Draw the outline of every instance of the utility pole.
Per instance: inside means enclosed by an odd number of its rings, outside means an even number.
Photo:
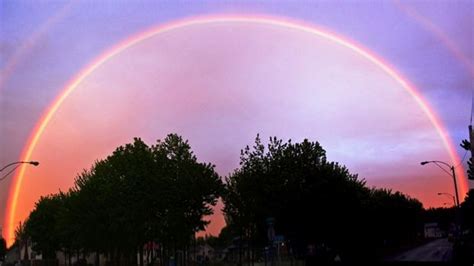
[[[459,197],[458,191],[456,178],[455,171],[455,170],[454,166],[451,166],[452,176],[453,178],[455,191],[456,203],[457,208],[461,207],[460,206]]]
[[[468,127],[469,131],[470,143],[471,159],[471,163],[474,163],[472,162],[474,155],[474,132],[472,128],[472,125],[469,125]]]
[[[469,149],[471,153],[471,157],[468,161],[468,179],[470,180],[474,180],[474,132],[472,126],[472,121],[471,123],[468,127],[469,133],[469,147],[466,142],[466,141],[463,142],[464,146],[463,146],[466,150]]]

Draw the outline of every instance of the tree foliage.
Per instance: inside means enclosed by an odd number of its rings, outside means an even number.
[[[275,234],[283,236],[291,251],[291,255],[297,257],[309,256],[308,246],[321,246],[346,260],[353,261],[374,257],[381,248],[401,245],[416,238],[422,223],[422,206],[420,202],[401,193],[385,189],[368,188],[364,180],[353,174],[344,166],[328,160],[325,151],[319,143],[306,140],[299,143],[285,142],[274,137],[264,146],[258,135],[252,148],[247,146],[241,151],[240,167],[228,176],[225,186],[211,164],[198,162],[188,142],[174,133],[150,146],[137,137],[132,143],[119,147],[108,157],[96,161],[90,169],[85,170],[76,177],[74,187],[68,191],[42,197],[37,203],[29,218],[25,229],[33,244],[33,249],[47,258],[54,258],[56,251],[61,250],[67,254],[93,253],[106,255],[110,265],[135,265],[137,252],[143,252],[144,245],[151,242],[159,243],[164,260],[190,245],[196,232],[204,229],[208,223],[204,218],[210,214],[222,194],[227,225],[218,238],[210,237],[205,241],[214,246],[223,246],[238,243],[252,250],[253,259],[263,256],[262,252],[266,246],[274,245],[269,240],[269,223],[274,224]]]
[[[463,223],[464,228],[469,230],[474,233],[474,189],[470,189],[464,201],[461,205],[461,207],[463,219],[464,225]]]
[[[398,192],[394,193],[388,190],[366,188],[365,181],[350,173],[346,167],[327,160],[325,151],[318,142],[311,142],[305,139],[302,143],[285,142],[271,137],[266,149],[257,135],[253,148],[247,146],[241,152],[240,168],[234,171],[227,179],[227,189],[223,198],[225,205],[224,210],[228,224],[243,237],[255,245],[261,247],[269,244],[267,233],[267,222],[269,218],[274,219],[276,233],[282,235],[292,243],[294,252],[304,255],[309,244],[323,244],[349,259],[355,259],[371,252],[378,246],[415,237],[417,229],[417,218],[422,209],[421,203]]]
[[[467,171],[469,180],[474,180],[474,157],[470,156],[472,157],[467,161],[468,165],[468,169]],[[467,151],[470,151],[471,149],[471,145],[470,141],[466,140],[463,140],[460,145],[461,147]]]
[[[2,237],[0,237],[0,261],[4,261],[4,260],[6,253],[7,250],[6,243],[5,239]]]
[[[66,193],[61,192],[40,199],[30,216],[27,226],[27,230],[34,244],[32,248],[47,257],[54,257],[54,251],[62,250],[68,253],[79,252],[86,253],[95,252],[108,255],[110,262],[131,265],[136,261],[136,252],[141,250],[146,243],[154,241],[167,248],[170,254],[178,249],[186,246],[191,240],[196,232],[204,229],[208,222],[204,220],[205,216],[212,214],[212,209],[224,187],[212,164],[198,162],[190,147],[189,143],[176,134],[171,134],[151,147],[138,138],[134,139],[133,143],[118,147],[111,155],[104,159],[96,161],[92,167],[77,176],[74,187]]]

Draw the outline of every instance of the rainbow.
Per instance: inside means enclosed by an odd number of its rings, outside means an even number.
[[[232,22],[265,24],[283,27],[316,35],[326,39],[353,51],[378,67],[400,84],[412,97],[427,116],[441,138],[445,147],[448,152],[453,164],[458,164],[460,160],[451,141],[446,129],[437,114],[430,106],[417,89],[405,79],[391,66],[381,58],[355,42],[342,37],[325,29],[320,28],[299,21],[295,21],[284,18],[280,18],[264,16],[225,15],[223,16],[213,16],[189,18],[154,27],[128,38],[116,45],[106,51],[94,60],[67,83],[62,91],[44,113],[37,123],[22,153],[21,158],[22,161],[29,161],[33,152],[48,124],[57,111],[68,97],[86,77],[116,55],[137,44],[153,36],[184,27],[195,25],[215,23],[227,23]],[[5,219],[6,237],[8,245],[11,245],[14,233],[14,228],[18,198],[23,181],[26,168],[22,166],[13,179],[9,194]],[[457,173],[461,180],[460,185],[460,191],[461,195],[465,195],[468,187],[466,176],[463,169],[459,169]]]
[[[396,0],[394,3],[396,7],[397,7],[405,14],[416,21],[422,28],[435,36],[459,62],[461,62],[472,77],[474,77],[474,65],[469,57],[465,55],[459,47],[454,43],[450,37],[446,34],[435,24],[422,15],[414,9],[405,4],[400,1]]]

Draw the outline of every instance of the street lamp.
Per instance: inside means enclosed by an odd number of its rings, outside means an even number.
[[[452,194],[448,193],[447,193],[440,192],[436,194],[440,196],[443,195],[444,195],[452,198],[454,206],[456,206],[456,203],[455,198]]]
[[[16,162],[10,163],[6,165],[2,168],[1,167],[0,172],[4,171],[6,169],[11,166],[16,165],[14,168],[0,178],[0,181],[4,180],[7,176],[17,169],[20,165],[21,164],[30,164],[34,166],[38,166],[39,164],[39,162],[35,161],[18,161]]]
[[[431,163],[433,163],[449,175],[453,177],[454,187],[455,190],[456,206],[459,207],[459,198],[457,184],[454,166],[453,166],[441,161],[424,161],[419,164],[424,165]],[[447,166],[451,171],[451,173],[443,167],[440,164]]]

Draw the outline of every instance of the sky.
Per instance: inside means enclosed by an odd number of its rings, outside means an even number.
[[[74,89],[51,117],[30,157],[41,162],[39,167],[24,167],[14,225],[26,216],[39,196],[70,187],[76,174],[134,137],[141,137],[150,145],[174,131],[189,140],[199,160],[214,163],[219,174],[225,176],[238,166],[239,151],[260,133],[263,139],[273,136],[299,141],[305,138],[319,141],[326,150],[329,159],[342,163],[372,186],[386,187],[401,191],[421,200],[425,207],[442,206],[451,200],[437,196],[437,192],[453,193],[452,179],[434,165],[420,166],[419,162],[425,160],[441,160],[453,163],[438,131],[409,91],[388,73],[359,53],[320,33],[327,33],[363,49],[393,69],[410,84],[446,127],[446,138],[450,140],[458,157],[465,158],[465,152],[458,146],[461,140],[467,138],[474,84],[474,2],[468,1],[270,1],[2,1],[0,5],[0,166],[21,159],[35,128],[58,96],[75,81]],[[18,176],[17,172],[0,183],[0,225],[5,226],[9,190]],[[104,53],[111,53],[118,44],[140,39],[134,44],[115,53],[91,71],[90,67]],[[208,232],[216,234],[223,224],[222,216],[216,215]],[[85,70],[90,70],[81,80],[77,80]],[[462,163],[458,168],[458,175],[464,171]],[[154,33],[142,39],[143,32]]]

